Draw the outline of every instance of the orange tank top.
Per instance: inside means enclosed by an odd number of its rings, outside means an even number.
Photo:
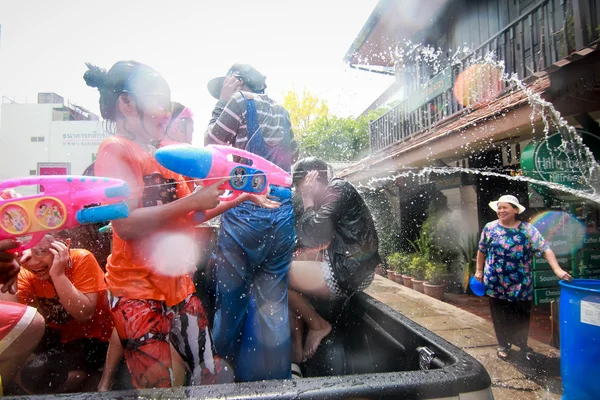
[[[163,245],[159,245],[165,237],[177,237],[173,235],[185,235],[193,239],[193,228],[190,220],[182,219],[135,240],[124,240],[113,230],[113,249],[106,266],[106,280],[108,288],[114,296],[136,299],[149,299],[165,301],[168,306],[178,304],[196,290],[188,273],[176,276],[163,274],[164,266],[159,264],[169,260]],[[131,192],[131,199],[138,199],[138,207],[161,206],[191,193],[182,176],[160,166],[151,153],[145,151],[135,142],[116,136],[103,140],[96,159],[95,175],[123,179],[129,181]],[[107,154],[125,154],[115,162],[114,156],[108,161]],[[123,172],[124,168],[134,174],[126,179]]]

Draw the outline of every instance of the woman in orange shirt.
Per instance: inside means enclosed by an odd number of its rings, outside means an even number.
[[[156,387],[169,387],[173,386],[172,359],[169,342],[173,345],[185,363],[189,384],[214,383],[219,375],[219,362],[215,355],[206,315],[198,298],[193,295],[195,289],[188,272],[196,266],[189,254],[193,253],[193,220],[190,215],[195,211],[211,209],[217,206],[221,182],[191,193],[183,178],[159,165],[153,157],[154,150],[163,137],[171,116],[170,89],[163,77],[149,66],[133,61],[119,61],[108,71],[89,65],[84,77],[87,84],[99,89],[101,116],[111,123],[115,135],[107,139],[101,144],[95,166],[95,175],[124,179],[132,190],[129,218],[113,222],[113,251],[107,262],[106,275],[112,317],[119,337],[124,346],[125,358],[135,386],[139,388]]]

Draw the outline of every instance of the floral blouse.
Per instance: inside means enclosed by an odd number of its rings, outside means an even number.
[[[533,300],[533,256],[540,257],[549,247],[539,231],[532,225],[526,222],[521,222],[517,228],[504,228],[497,220],[487,224],[484,228],[479,243],[479,250],[486,255],[484,274],[484,282],[487,296],[512,301],[520,301]]]

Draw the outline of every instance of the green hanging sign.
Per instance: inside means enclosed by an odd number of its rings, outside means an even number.
[[[589,168],[581,167],[580,162],[585,147],[575,141],[564,142],[560,133],[555,133],[540,141],[532,141],[523,151],[521,157],[521,167],[524,176],[541,181],[562,185],[571,189],[587,191],[593,189],[588,185],[589,177],[584,174],[589,173]],[[577,134],[581,139],[582,143],[590,150],[596,159],[600,158],[600,138],[586,131],[577,129]],[[543,195],[550,195],[552,190],[542,185],[533,185],[536,191]]]

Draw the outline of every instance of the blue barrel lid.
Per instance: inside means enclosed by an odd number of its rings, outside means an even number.
[[[569,282],[562,280],[558,283],[561,287],[589,292],[597,294],[600,294],[600,280],[592,279],[575,279]]]

